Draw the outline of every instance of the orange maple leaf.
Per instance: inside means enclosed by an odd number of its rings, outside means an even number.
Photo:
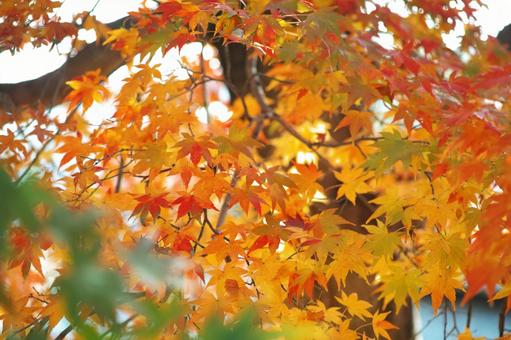
[[[372,319],[372,327],[374,332],[377,339],[381,336],[387,339],[391,339],[390,335],[388,334],[387,330],[398,329],[398,327],[387,321],[385,319],[390,312],[381,313],[375,312]]]
[[[72,88],[72,91],[66,96],[65,101],[70,101],[68,112],[74,110],[80,102],[82,103],[84,112],[91,106],[93,102],[99,102],[109,97],[110,93],[107,88],[100,84],[106,80],[106,76],[101,75],[101,69],[97,69],[94,71],[87,71],[84,75],[77,77],[73,80],[67,81],[66,84]]]

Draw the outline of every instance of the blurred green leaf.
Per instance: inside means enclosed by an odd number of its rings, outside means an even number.
[[[80,313],[84,304],[101,317],[111,322],[115,321],[117,303],[123,296],[123,287],[121,279],[117,273],[103,268],[92,263],[82,263],[82,264],[74,266],[72,272],[56,280],[55,285],[65,297],[72,323],[80,323]]]
[[[206,323],[204,327],[200,332],[199,339],[204,340],[215,340],[234,339],[253,340],[274,339],[278,338],[279,334],[265,332],[258,326],[257,319],[258,319],[256,309],[250,308],[241,313],[234,321],[226,325],[225,325],[221,317],[217,315],[212,316]]]
[[[169,259],[163,259],[157,256],[156,255],[153,250],[153,246],[152,242],[146,239],[141,239],[133,250],[125,253],[125,258],[139,278],[144,282],[153,285],[157,284],[166,278],[169,272],[169,269],[172,264]]]
[[[156,337],[164,328],[168,326],[170,322],[177,319],[181,314],[181,307],[178,301],[174,301],[169,303],[157,304],[149,300],[145,300],[143,301],[136,301],[132,304],[137,312],[145,317],[148,323],[147,326],[142,329],[135,332],[137,337],[146,339]]]

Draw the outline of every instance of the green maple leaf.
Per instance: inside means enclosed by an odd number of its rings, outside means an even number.
[[[417,143],[409,140],[403,139],[398,131],[394,130],[393,132],[382,132],[382,139],[375,142],[374,146],[380,150],[370,155],[364,165],[366,168],[375,170],[378,172],[384,171],[399,161],[402,161],[405,167],[409,166],[414,156],[422,156],[422,154],[428,150],[427,146],[421,143]]]
[[[366,245],[371,252],[376,256],[381,256],[388,257],[392,256],[394,252],[397,248],[401,241],[399,233],[395,232],[389,232],[386,225],[378,219],[377,221],[377,226],[373,225],[364,225],[370,234],[368,238]]]
[[[415,268],[406,268],[406,266],[397,264],[393,264],[388,267],[389,271],[386,275],[382,275],[381,279],[382,285],[377,290],[380,294],[380,299],[383,299],[384,305],[386,307],[391,300],[396,304],[396,311],[397,313],[404,304],[405,306],[408,295],[414,303],[419,299],[419,291],[421,283],[421,274],[419,270]]]
[[[295,60],[301,48],[298,42],[292,41],[285,41],[281,46],[278,51],[278,55],[280,59],[281,59],[285,62],[291,62]]]

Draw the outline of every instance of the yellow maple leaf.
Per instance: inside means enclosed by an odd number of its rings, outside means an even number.
[[[383,300],[383,304],[385,308],[392,300],[395,304],[397,313],[403,305],[406,305],[406,300],[409,296],[413,302],[417,302],[419,299],[419,291],[421,282],[420,271],[415,268],[408,268],[405,263],[393,264],[383,264],[386,262],[381,262],[381,265],[387,267],[383,270],[387,272],[380,277],[381,285],[375,290],[381,293],[379,298]]]
[[[157,142],[147,143],[145,149],[140,150],[134,153],[133,158],[138,161],[134,167],[134,171],[138,173],[149,170],[149,178],[153,179],[160,171],[162,168],[171,167],[171,165],[175,160],[175,156],[170,150],[165,141],[155,141]]]
[[[357,332],[352,329],[348,328],[350,327],[350,319],[346,319],[348,320],[343,320],[339,325],[339,327],[333,327],[328,329],[326,333],[328,339],[335,339],[352,340],[356,340],[360,339],[360,338]]]
[[[384,223],[377,219],[377,225],[362,225],[370,234],[368,238],[367,247],[372,251],[375,256],[391,257],[396,249],[400,243],[400,234],[396,232],[389,232],[387,227]]]
[[[422,236],[424,246],[424,250],[428,251],[424,263],[426,268],[430,268],[438,264],[440,268],[457,267],[462,266],[465,258],[466,249],[469,243],[463,237],[461,233],[451,233],[449,232],[445,235],[437,232],[427,233],[425,232]]]
[[[328,264],[326,272],[326,277],[329,278],[333,276],[338,284],[340,286],[345,284],[348,273],[353,272],[357,274],[365,280],[367,280],[368,270],[366,261],[370,261],[373,258],[371,252],[364,246],[365,242],[365,237],[350,231],[343,233],[344,241],[338,245],[335,249],[332,262]]]
[[[463,332],[458,335],[458,340],[483,340],[486,338],[484,337],[473,337],[473,336],[469,328],[466,328]]]
[[[107,33],[109,38],[104,41],[103,45],[112,44],[112,49],[120,51],[121,55],[126,58],[134,55],[137,44],[141,40],[138,29],[132,28],[128,29],[122,28],[119,29],[112,30]]]
[[[455,276],[455,272],[452,270],[443,270],[440,268],[433,267],[430,271],[423,276],[424,286],[420,294],[421,297],[431,294],[432,306],[434,310],[435,316],[445,296],[451,303],[454,310],[455,309],[456,295],[456,289],[463,289],[462,283]]]
[[[380,205],[367,220],[368,222],[384,214],[385,214],[385,220],[387,225],[391,225],[398,222],[403,218],[404,208],[407,204],[406,200],[402,196],[397,187],[391,187],[386,190],[384,194],[375,199],[369,202],[374,203]]]
[[[349,313],[353,316],[363,319],[371,317],[371,313],[367,310],[371,307],[371,304],[366,301],[358,299],[358,293],[352,293],[348,296],[345,292],[342,292],[341,298],[337,297],[336,296],[336,300],[343,305],[347,307]]]
[[[338,190],[337,195],[337,199],[338,199],[344,196],[351,202],[355,205],[356,195],[361,194],[371,191],[371,188],[364,182],[371,178],[373,174],[370,172],[368,172],[361,168],[354,168],[344,167],[340,173],[335,173],[335,177],[342,183]]]

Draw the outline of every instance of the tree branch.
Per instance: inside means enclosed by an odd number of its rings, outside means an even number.
[[[100,68],[102,74],[107,76],[125,63],[125,61],[119,52],[111,50],[109,46],[105,46],[95,42],[88,45],[66,61],[61,67],[38,78],[26,81],[15,83],[4,83],[0,84],[0,113],[10,113],[14,114],[18,112],[23,108],[28,107],[36,108],[41,104],[48,108],[56,105],[62,102],[63,98],[68,94],[70,89],[64,84],[69,80],[83,74],[88,71]],[[105,25],[114,30],[121,27],[130,27],[133,23],[133,19],[129,17],[125,17]]]
[[[503,45],[506,46],[507,49],[511,51],[511,24],[509,24],[500,31],[497,36],[498,41]]]

